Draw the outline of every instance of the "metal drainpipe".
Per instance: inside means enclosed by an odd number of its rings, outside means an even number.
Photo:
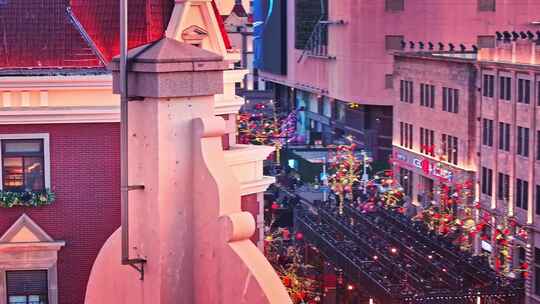
[[[127,138],[128,132],[128,108],[127,104],[128,100],[127,69],[127,0],[120,0],[120,82],[121,102],[120,106],[121,118],[121,143],[120,147],[121,167],[121,215],[122,237],[122,263],[124,264],[129,258],[129,249],[128,200],[128,154],[128,142]]]
[[[139,271],[141,280],[144,280],[144,269],[145,259],[130,259],[129,254],[129,192],[130,188],[137,189],[145,189],[141,186],[136,186],[130,187],[128,179],[128,87],[128,60],[127,56],[128,48],[128,0],[120,0],[120,82],[121,102],[120,106],[121,118],[121,128],[120,132],[121,138],[120,148],[121,168],[121,230],[122,234],[121,247],[122,255],[121,259],[122,265],[128,265]]]

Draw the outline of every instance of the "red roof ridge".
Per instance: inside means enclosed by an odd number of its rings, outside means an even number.
[[[232,47],[230,40],[226,31],[223,19],[215,2],[215,0],[212,0],[211,3],[212,3],[212,7],[218,23],[219,27],[226,49],[231,49]]]
[[[86,31],[83,26],[74,14],[71,7],[69,5],[66,9],[66,13],[71,23],[79,33],[81,36],[92,50],[103,66],[106,66],[106,60],[104,56],[99,49],[95,43],[90,37]]]

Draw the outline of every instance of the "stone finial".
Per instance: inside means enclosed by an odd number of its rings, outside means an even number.
[[[128,87],[129,97],[172,97],[205,96],[223,93],[223,70],[228,69],[228,63],[219,55],[192,45],[168,38],[162,38],[161,40],[132,49],[128,53]],[[113,59],[109,67],[113,72],[113,92],[119,94],[119,56]]]

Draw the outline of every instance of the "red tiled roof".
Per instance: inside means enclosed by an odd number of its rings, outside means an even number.
[[[84,39],[82,35],[70,21],[67,13],[65,0],[34,0],[16,1],[9,0],[0,3],[0,69],[12,68],[83,67],[94,67],[102,65],[91,47]]]
[[[101,58],[107,62],[119,53],[119,0],[8,0],[0,3],[0,69],[41,68],[57,68],[104,67]],[[158,40],[163,37],[174,6],[174,0],[129,0],[129,14],[128,23],[129,30],[128,47],[132,48]],[[220,14],[214,0],[211,1],[226,47],[230,49],[231,45]],[[72,11],[70,16],[69,5]]]
[[[119,1],[115,0],[71,0],[73,11],[108,62],[115,56],[119,54]],[[128,47],[132,48],[161,39],[163,37],[174,6],[174,1],[170,0],[130,0],[128,10]]]

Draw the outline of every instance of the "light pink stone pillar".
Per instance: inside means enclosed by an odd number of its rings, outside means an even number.
[[[120,264],[120,230],[114,233],[102,249],[93,267],[86,294],[86,304],[119,303],[137,304],[176,303],[222,303],[241,304],[270,303],[283,304],[290,303],[287,293],[271,266],[249,239],[256,227],[251,214],[240,211],[240,196],[239,185],[225,164],[220,138],[225,132],[225,122],[213,115],[213,95],[223,91],[223,70],[227,65],[219,55],[171,39],[165,38],[158,42],[132,50],[130,56],[129,94],[133,99],[129,105],[129,181],[131,185],[144,185],[145,189],[130,192],[130,254],[132,258],[143,258],[147,260],[144,280],[140,280],[136,270]],[[113,63],[115,93],[118,87],[117,62]]]

